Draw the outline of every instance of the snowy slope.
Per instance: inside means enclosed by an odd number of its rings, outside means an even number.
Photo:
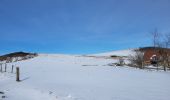
[[[122,56],[130,56],[128,55],[133,54],[133,49],[130,49],[126,50],[121,50],[109,52],[96,54],[92,54],[92,56],[106,56],[110,57],[111,55]]]
[[[169,96],[170,86],[169,87],[170,79],[170,72],[161,72],[142,70],[124,67],[117,67],[107,66],[107,64],[115,62],[115,60],[109,59],[78,56],[64,55],[48,55],[44,54],[30,60],[13,63],[15,66],[19,66],[21,71],[21,82],[15,82],[15,74],[7,73],[0,73],[0,91],[6,92],[4,95],[8,97],[1,100],[170,100],[170,94]],[[11,71],[9,67],[13,64],[8,64],[8,72]]]

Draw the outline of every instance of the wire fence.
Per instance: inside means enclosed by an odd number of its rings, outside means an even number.
[[[18,76],[20,76],[19,67],[13,65],[9,65],[6,63],[1,63],[0,66],[0,73],[7,73],[16,74],[16,81],[20,81],[20,77]]]

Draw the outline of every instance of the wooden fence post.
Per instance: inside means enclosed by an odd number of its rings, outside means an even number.
[[[144,69],[144,64],[142,60],[142,69]]]
[[[6,73],[7,66],[6,62],[5,65],[5,71]]]
[[[2,63],[1,66],[0,72],[2,72]]]
[[[19,67],[16,67],[16,81],[19,82],[20,80],[20,76]]]
[[[13,71],[14,65],[12,65],[11,73],[13,73]]]

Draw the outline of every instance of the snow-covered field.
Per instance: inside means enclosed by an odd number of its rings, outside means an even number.
[[[99,58],[78,56],[70,55],[46,55],[44,54],[29,60],[17,62],[13,64],[20,67],[21,75],[21,82],[15,82],[15,74],[7,73],[0,73],[0,91],[5,93],[0,95],[0,100],[166,100],[170,100],[170,72],[152,71],[142,70],[133,68],[125,67],[118,67],[108,66],[108,64],[116,62],[116,60],[110,59]],[[10,72],[10,68],[12,64],[9,64],[8,65],[8,72]],[[3,99],[1,97],[2,95],[7,96]]]
[[[127,50],[122,50],[114,51],[103,53],[96,54],[92,54],[92,56],[104,56],[109,57],[113,55],[120,56],[128,56],[134,53],[133,52],[134,49],[129,49]]]

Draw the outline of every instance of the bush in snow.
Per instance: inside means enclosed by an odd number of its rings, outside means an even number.
[[[135,50],[133,55],[131,55],[129,56],[129,60],[131,64],[131,66],[132,66],[143,69],[144,68],[143,64],[144,60],[144,53],[138,50]]]
[[[118,63],[120,66],[123,66],[125,63],[123,58],[119,58]]]

